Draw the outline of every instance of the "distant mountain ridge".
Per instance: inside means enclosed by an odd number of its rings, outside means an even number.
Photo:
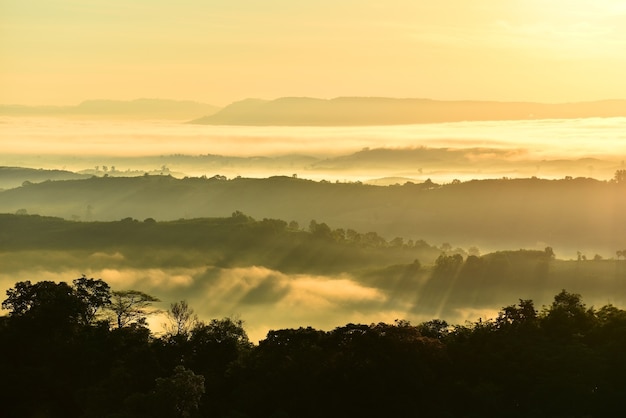
[[[586,102],[552,104],[529,102],[463,101],[443,101],[427,99],[371,97],[340,97],[332,99],[322,99],[303,97],[285,97],[272,100],[250,99],[235,102],[211,115],[193,120],[189,123],[214,125],[273,126],[351,126],[432,123],[468,121],[495,120],[553,119],[600,117],[626,117],[626,100],[609,100]]]
[[[200,102],[142,98],[130,101],[108,100],[88,100],[74,106],[32,106],[10,105],[0,105],[0,115],[13,116],[77,116],[100,117],[151,118],[187,120],[193,118],[212,114],[221,108]]]
[[[73,106],[31,106],[0,104],[0,116],[57,116],[97,118],[102,117],[149,119],[176,119],[194,124],[248,126],[363,126],[478,121],[542,119],[565,119],[599,117],[626,117],[626,100],[609,100],[563,103],[513,102],[464,100],[446,101],[421,98],[357,97],[339,97],[331,99],[304,97],[283,97],[272,100],[256,99],[246,99],[234,102],[222,108],[201,102],[142,98],[128,101],[112,100],[87,100]]]

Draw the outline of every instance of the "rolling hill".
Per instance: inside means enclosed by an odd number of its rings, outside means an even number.
[[[554,247],[557,252],[593,251],[611,256],[618,250],[626,247],[626,224],[620,220],[626,210],[626,191],[622,184],[583,178],[558,180],[528,179],[507,179],[460,182],[441,186],[430,182],[388,186],[375,186],[357,183],[318,182],[288,177],[273,177],[265,179],[237,178],[229,180],[222,177],[178,179],[165,175],[130,178],[91,178],[83,180],[59,181],[31,184],[0,192],[0,212],[9,213],[22,212],[76,219],[109,221],[126,218],[168,220],[199,217],[228,216],[237,210],[258,219],[277,218],[306,225],[312,220],[324,222],[335,228],[351,228],[361,231],[376,231],[386,238],[423,239],[438,245],[445,242],[464,247],[475,245],[486,249]]]

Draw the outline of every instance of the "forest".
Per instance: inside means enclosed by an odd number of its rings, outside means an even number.
[[[164,332],[157,336],[146,327],[146,317],[155,313],[153,305],[158,299],[139,290],[114,290],[103,280],[81,276],[70,283],[46,281],[14,283],[1,305],[9,314],[0,317],[0,366],[3,371],[0,394],[5,416],[40,417],[341,417],[408,416],[447,417],[595,417],[612,416],[621,409],[625,387],[623,353],[626,348],[626,311],[609,304],[596,308],[587,306],[581,295],[561,290],[548,305],[538,308],[532,300],[522,299],[501,308],[495,318],[457,325],[437,318],[416,324],[399,318],[392,323],[349,323],[327,331],[306,327],[270,330],[258,344],[251,344],[245,329],[245,319],[222,318],[200,321],[185,300],[170,303]]]
[[[462,247],[476,246],[488,250],[553,247],[573,257],[578,251],[598,253],[605,257],[614,255],[616,250],[626,247],[626,223],[619,221],[626,208],[625,182],[566,177],[559,180],[528,178],[457,181],[441,184],[429,180],[386,186],[376,186],[353,182],[315,181],[285,176],[262,178],[190,177],[179,179],[166,174],[135,177],[94,177],[86,179],[47,181],[40,183],[25,182],[22,186],[0,192],[0,212],[40,214],[84,221],[111,221],[131,217],[137,219],[153,218],[159,221],[209,217],[224,217],[237,210],[258,219],[275,218],[295,221],[306,226],[313,218],[346,229],[366,231],[374,227],[379,234],[389,240],[399,236],[416,240],[421,239],[439,244],[446,242]]]
[[[493,418],[583,418],[626,417],[626,5],[626,1],[470,1],[242,0],[216,1],[0,0],[0,418]]]
[[[186,219],[172,221],[140,220],[129,218],[107,222],[100,221],[80,222],[36,215],[0,214],[0,256],[4,277],[0,276],[0,288],[7,289],[13,277],[23,277],[44,272],[54,279],[70,274],[107,274],[138,285],[161,298],[171,295],[204,304],[204,299],[213,300],[202,313],[204,317],[227,314],[234,306],[238,312],[253,315],[248,309],[267,308],[302,297],[296,284],[308,283],[306,293],[327,300],[331,296],[314,287],[322,283],[330,288],[348,284],[354,293],[352,300],[335,301],[338,318],[348,311],[374,314],[402,312],[411,319],[442,316],[449,320],[461,321],[496,312],[503,300],[519,297],[530,298],[545,304],[553,294],[564,287],[583,294],[595,304],[615,303],[620,305],[626,301],[623,283],[626,279],[626,251],[618,249],[610,256],[581,252],[573,259],[564,259],[557,248],[501,250],[482,254],[478,247],[457,247],[447,243],[438,245],[402,236],[386,239],[376,232],[332,227],[314,219],[302,226],[297,221],[265,218],[259,221],[236,210],[228,217]],[[300,301],[301,309],[316,309],[311,301]]]
[[[619,214],[626,203],[624,188],[626,172],[618,171],[610,182],[587,178],[541,179],[499,179],[438,184],[431,181],[380,186],[351,182],[314,181],[284,176],[266,178],[189,177],[178,179],[166,174],[131,177],[101,176],[26,182],[0,193],[0,291],[6,292],[0,325],[1,398],[7,417],[317,417],[321,416],[536,417],[604,417],[618,411],[624,387],[622,354],[626,344],[626,290],[626,245]]]

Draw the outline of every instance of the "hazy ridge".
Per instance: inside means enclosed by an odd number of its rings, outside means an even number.
[[[550,104],[530,102],[460,101],[442,101],[429,99],[362,97],[342,97],[331,99],[322,99],[302,97],[285,97],[272,100],[248,99],[232,103],[214,114],[190,121],[197,124],[222,125],[291,126],[326,126],[391,125],[469,121],[541,119],[558,119],[626,116],[626,100],[610,100],[587,102]]]
[[[388,239],[399,236],[409,239],[423,239],[438,244],[446,242],[461,246],[475,245],[488,248],[542,248],[547,245],[568,253],[580,250],[597,252],[610,255],[626,246],[626,225],[619,220],[626,207],[626,195],[623,184],[583,178],[558,180],[545,180],[534,178],[473,181],[440,185],[430,182],[381,187],[357,183],[318,182],[288,177],[274,177],[262,179],[243,178],[227,179],[223,177],[177,179],[167,175],[134,177],[96,177],[84,180],[56,181],[28,185],[0,192],[0,212],[11,213],[21,210],[29,213],[87,220],[117,220],[128,217],[143,219],[150,217],[160,220],[227,215],[239,210],[255,218],[275,218],[298,221],[303,226],[313,219],[325,222],[334,227],[353,228],[357,230],[375,230]]]
[[[91,177],[88,175],[77,173],[71,171],[63,170],[38,169],[19,167],[10,167],[0,166],[0,190],[5,189],[14,188],[20,186],[25,182],[36,183],[51,180],[60,180],[83,179]]]
[[[429,178],[439,182],[449,182],[455,179],[465,180],[510,177],[526,177],[557,178],[587,176],[602,179],[611,179],[616,171],[623,168],[623,160],[618,156],[604,155],[596,157],[579,158],[575,156],[558,158],[546,158],[541,155],[534,155],[523,149],[508,149],[484,147],[468,147],[458,148],[421,146],[408,148],[364,148],[359,151],[332,156],[298,154],[245,156],[210,154],[191,155],[181,154],[167,154],[151,156],[95,156],[87,155],[49,156],[44,160],[39,156],[17,156],[6,158],[22,167],[0,167],[0,189],[19,187],[24,181],[37,182],[52,180],[85,178],[92,175],[99,176],[131,177],[147,174],[169,174],[178,178],[189,176],[224,177],[233,178],[238,176],[261,177],[284,175],[320,180],[359,181],[364,183],[382,185],[403,184],[408,181],[421,182]],[[64,167],[69,161],[74,171],[21,168],[43,163],[50,167],[59,166]]]
[[[247,317],[257,339],[267,331],[267,317],[273,324],[298,325],[297,318],[328,326],[341,318],[367,315],[378,320],[394,315],[410,318],[441,318],[458,321],[481,312],[486,315],[498,308],[502,301],[517,296],[530,297],[542,303],[555,292],[565,288],[583,291],[594,301],[606,303],[608,294],[614,303],[623,303],[626,269],[622,260],[593,257],[570,260],[555,257],[550,246],[543,250],[498,251],[480,256],[475,249],[452,248],[448,245],[434,246],[423,240],[386,240],[376,233],[331,227],[324,223],[314,222],[304,226],[278,219],[255,220],[239,211],[226,217],[185,219],[163,222],[149,218],[141,222],[131,218],[108,222],[78,222],[48,217],[0,214],[0,286],[8,286],[18,277],[28,276],[63,277],[83,273],[107,276],[119,287],[139,286],[165,300],[188,299],[198,306],[203,317],[227,314],[234,306]],[[285,304],[299,301],[288,319],[281,311]],[[324,314],[308,311],[320,303],[333,310]],[[302,299],[302,291],[312,298]]]
[[[101,118],[105,117],[126,118],[190,120],[192,124],[257,126],[360,126],[393,125],[470,121],[487,121],[608,117],[626,117],[626,100],[609,100],[563,103],[515,102],[467,100],[448,101],[419,98],[364,97],[340,97],[329,99],[302,97],[283,97],[272,100],[256,99],[246,99],[234,102],[222,108],[208,104],[192,101],[142,98],[129,101],[113,100],[86,100],[74,106],[31,106],[0,104],[0,116],[63,116]]]
[[[212,114],[221,108],[200,102],[159,99],[147,99],[143,98],[130,101],[108,100],[87,100],[73,106],[44,106],[0,105],[0,115],[13,116],[71,116],[94,117],[112,117],[128,119],[135,118],[162,119],[178,119],[182,120]]]

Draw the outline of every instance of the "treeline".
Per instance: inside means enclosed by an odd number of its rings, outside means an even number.
[[[332,228],[325,223],[313,220],[306,226],[301,226],[298,222],[267,218],[256,220],[239,211],[234,211],[230,217],[214,218],[183,219],[176,221],[158,222],[152,218],[147,218],[142,221],[128,217],[119,221],[105,222],[75,222],[58,218],[33,215],[0,214],[0,249],[8,251],[33,250],[64,250],[119,251],[126,253],[140,250],[141,254],[128,259],[145,259],[154,251],[166,251],[172,254],[190,251],[203,254],[197,260],[222,267],[257,265],[262,265],[283,271],[339,272],[366,267],[411,262],[417,258],[426,263],[432,263],[442,251],[450,246],[439,248],[422,241],[397,237],[388,241],[375,232],[362,233],[352,229]]]
[[[2,411],[4,416],[89,417],[359,417],[404,416],[451,417],[593,417],[616,416],[622,409],[626,370],[623,355],[626,345],[626,311],[608,304],[598,309],[586,307],[580,295],[562,290],[549,305],[538,310],[531,299],[503,307],[495,319],[451,326],[440,318],[415,325],[401,319],[392,324],[349,324],[327,331],[308,328],[273,330],[258,345],[250,344],[241,320],[214,319],[206,323],[197,320],[191,307],[182,301],[171,304],[165,333],[156,337],[145,323],[153,299],[139,291],[112,291],[104,281],[81,277],[71,284],[50,282],[17,282],[1,305],[10,312],[0,319],[0,354]]]
[[[70,248],[76,244],[93,246],[143,242],[148,237],[154,239],[153,244],[165,246],[196,245],[212,245],[214,240],[226,236],[246,235],[244,239],[249,239],[253,236],[265,237],[274,234],[292,232],[309,232],[300,235],[339,243],[354,244],[361,247],[378,248],[390,247],[399,248],[413,248],[434,251],[438,254],[452,249],[446,242],[441,249],[430,245],[425,241],[396,237],[389,241],[374,231],[362,233],[350,228],[340,228],[332,229],[327,223],[311,220],[306,228],[295,221],[287,222],[281,219],[267,218],[256,220],[240,211],[234,211],[230,217],[183,219],[176,221],[157,222],[154,218],[147,218],[142,221],[128,216],[118,221],[100,222],[83,222],[69,221],[62,218],[36,215],[30,215],[25,211],[19,211],[15,214],[0,214],[0,226],[4,232],[0,237],[0,246],[16,249],[23,247],[46,246],[52,241]],[[462,248],[456,248],[454,252],[467,254]],[[61,234],[67,239],[62,241],[58,239]]]
[[[223,217],[239,210],[257,219],[274,218],[296,221],[305,226],[313,219],[359,231],[375,231],[388,239],[398,236],[414,237],[437,243],[450,242],[463,247],[477,246],[493,248],[530,248],[540,241],[573,254],[578,250],[604,252],[626,248],[626,224],[615,220],[626,210],[626,197],[623,180],[607,182],[581,178],[557,180],[529,179],[506,179],[460,182],[440,186],[429,181],[384,187],[352,183],[317,182],[290,177],[273,177],[265,179],[236,178],[227,180],[218,176],[208,179],[196,178],[178,179],[165,175],[157,176],[92,178],[72,181],[53,181],[1,191],[0,212],[8,213],[25,212],[89,221],[109,221],[130,217],[137,219],[177,220],[183,218]]]

